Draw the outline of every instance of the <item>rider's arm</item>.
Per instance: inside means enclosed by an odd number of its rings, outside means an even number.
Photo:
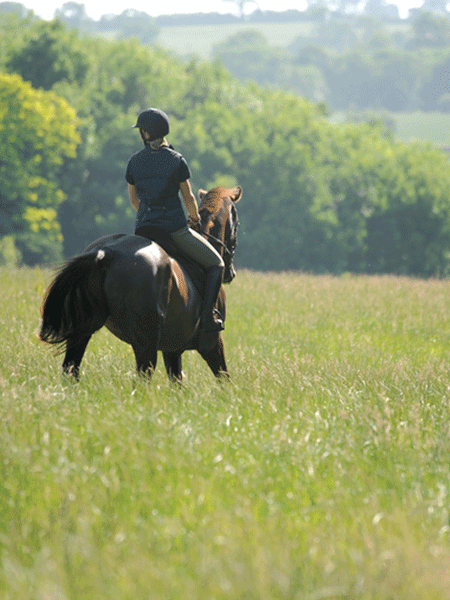
[[[128,184],[128,189],[130,201],[134,209],[137,211],[139,207],[140,203],[135,186],[131,184]]]
[[[197,202],[191,188],[189,180],[180,183],[180,189],[186,209],[191,220],[195,223],[200,221]]]

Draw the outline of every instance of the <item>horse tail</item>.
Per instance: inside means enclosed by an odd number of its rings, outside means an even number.
[[[109,313],[107,302],[103,289],[104,278],[106,271],[114,256],[114,251],[107,247],[102,250],[98,250],[77,256],[69,261],[59,271],[48,289],[43,301],[41,312],[42,317],[39,338],[44,342],[55,345],[63,345],[69,340],[75,343],[83,338],[89,337],[104,325]]]

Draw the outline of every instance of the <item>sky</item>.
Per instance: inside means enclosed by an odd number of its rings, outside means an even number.
[[[197,13],[238,13],[236,5],[233,1],[221,0],[171,0],[156,0],[114,0],[113,4],[110,0],[73,0],[79,4],[84,4],[89,17],[97,20],[103,15],[112,13],[119,14],[129,8],[144,12],[154,17],[161,15]],[[306,6],[305,0],[260,0],[253,2],[249,1],[246,6],[246,12],[251,12],[258,7],[262,10],[283,11],[291,9],[303,10]],[[27,8],[33,10],[35,14],[44,19],[51,19],[56,9],[61,8],[67,0],[16,0]],[[398,5],[402,17],[406,17],[409,8],[422,5],[423,0],[387,0],[387,3],[393,3]]]

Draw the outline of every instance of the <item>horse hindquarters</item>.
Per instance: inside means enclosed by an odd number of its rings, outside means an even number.
[[[65,346],[65,357],[63,363],[63,372],[71,374],[78,378],[79,368],[87,345],[92,335],[104,325],[108,316],[108,308],[103,291],[104,274],[112,259],[112,253],[101,251],[96,251],[76,257],[68,262],[60,271],[51,284],[44,299],[42,310],[42,322],[39,336],[41,340],[52,345]]]
[[[105,278],[104,288],[109,310],[108,318],[105,324],[111,333],[132,347],[135,356],[137,372],[151,377],[156,365],[161,333],[167,310],[167,281],[169,277],[168,265],[164,263],[156,250],[145,252],[135,252],[131,255],[125,252],[117,254],[117,259]]]

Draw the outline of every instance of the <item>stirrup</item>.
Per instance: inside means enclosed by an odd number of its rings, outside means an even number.
[[[214,309],[211,313],[206,313],[202,315],[200,319],[199,330],[205,332],[211,332],[220,331],[224,330],[224,324],[220,314],[218,310]]]

